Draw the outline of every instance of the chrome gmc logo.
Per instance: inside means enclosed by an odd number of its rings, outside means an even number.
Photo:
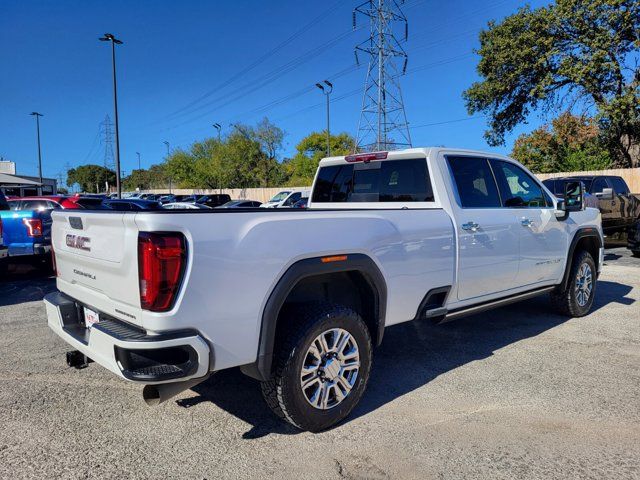
[[[90,244],[90,238],[82,236],[73,235],[68,233],[66,236],[66,245],[71,248],[79,249],[85,251],[91,251]]]

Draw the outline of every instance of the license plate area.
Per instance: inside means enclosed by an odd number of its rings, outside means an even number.
[[[91,329],[93,325],[99,323],[100,319],[98,312],[96,312],[86,307],[83,307],[83,315],[84,323],[85,327],[89,330]]]

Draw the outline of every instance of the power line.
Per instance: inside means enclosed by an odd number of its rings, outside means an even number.
[[[458,119],[443,121],[425,124],[413,126],[410,126],[411,129],[415,129],[442,125],[463,122],[473,120],[487,118],[483,115],[481,116],[467,117]]]
[[[306,32],[316,24],[334,11],[342,4],[342,0],[338,0],[325,11],[306,24],[282,42],[247,66],[227,79],[216,87],[208,91],[185,106],[177,110],[170,115],[171,117],[191,108],[220,90],[225,88],[239,79],[290,44],[301,35]]]
[[[269,85],[288,73],[292,71],[316,57],[348,36],[352,34],[352,29],[343,33],[331,40],[310,50],[285,64],[229,93],[222,95],[199,106],[186,113],[189,115],[207,109],[202,113],[188,119],[174,126],[174,128],[190,123],[209,115],[217,110],[235,102],[254,92],[263,88]]]

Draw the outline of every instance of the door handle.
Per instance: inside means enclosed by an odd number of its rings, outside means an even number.
[[[527,218],[523,218],[521,221],[521,225],[526,227],[530,227],[534,225],[534,222]]]
[[[479,226],[479,224],[474,222],[467,222],[461,226],[462,229],[468,231],[475,232],[478,230]]]

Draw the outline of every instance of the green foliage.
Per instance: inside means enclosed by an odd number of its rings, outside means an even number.
[[[529,134],[523,134],[515,141],[512,156],[533,171],[539,173],[548,173],[606,169],[612,166],[611,158],[604,138],[596,121],[592,118],[574,116],[569,113],[565,113],[553,120],[550,126],[546,125],[535,130]]]
[[[277,155],[282,147],[284,132],[265,118],[255,128],[237,123],[234,131],[223,140],[208,139],[194,143],[188,151],[179,150],[170,155],[165,164],[166,173],[176,185],[182,188],[242,188],[277,186],[283,182],[283,173],[281,164],[277,161]]]
[[[67,186],[72,187],[75,183],[80,186],[81,191],[89,193],[97,193],[100,191],[105,191],[107,181],[110,187],[116,185],[116,175],[114,171],[108,169],[98,165],[84,165],[79,167],[70,169],[67,173]]]
[[[473,84],[464,94],[469,113],[483,112],[489,116],[489,129],[484,135],[491,145],[504,144],[504,136],[525,120],[530,112],[537,109],[547,110],[581,106],[595,111],[611,156],[618,166],[631,166],[640,160],[633,157],[632,152],[640,143],[640,72],[637,61],[640,44],[640,3],[636,0],[557,0],[555,4],[533,10],[528,5],[499,23],[490,22],[487,30],[481,32],[478,71],[483,80]]]
[[[327,142],[326,131],[322,132],[314,132],[303,138],[296,147],[297,152],[295,156],[284,163],[284,168],[288,177],[287,184],[293,186],[305,186],[310,185],[313,181],[319,161],[326,156]],[[334,156],[346,155],[353,152],[355,148],[355,139],[345,132],[340,134],[330,136],[331,155]]]
[[[168,182],[168,177],[165,171],[164,165],[153,165],[148,169],[137,169],[132,171],[130,175],[123,179],[123,191],[134,191],[137,189],[144,190],[156,188],[163,188],[167,186]]]

